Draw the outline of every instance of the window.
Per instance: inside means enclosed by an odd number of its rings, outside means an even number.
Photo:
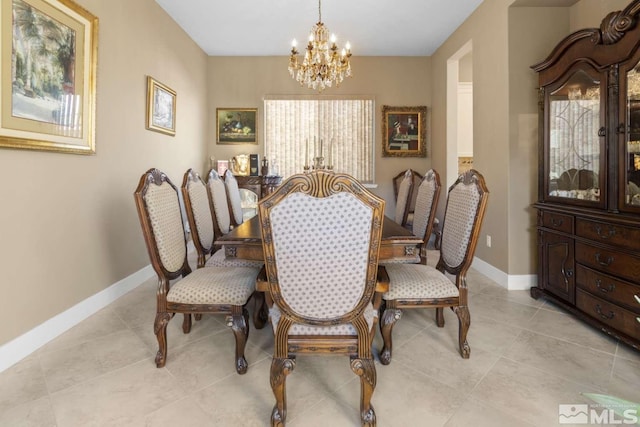
[[[287,97],[287,98],[268,98],[264,100],[265,128],[265,155],[281,176],[285,177],[302,172],[305,164],[313,165],[313,157],[319,156],[321,146],[326,166],[333,166],[334,171],[348,173],[363,182],[370,183],[374,181],[374,100],[370,98],[348,99],[316,99]]]

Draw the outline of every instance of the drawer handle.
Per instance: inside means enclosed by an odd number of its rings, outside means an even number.
[[[615,288],[615,284],[609,284],[608,287],[606,287],[602,286],[602,282],[600,279],[596,279],[596,286],[601,292],[606,293],[612,292]]]
[[[601,265],[606,267],[610,266],[613,261],[613,257],[611,256],[607,256],[607,259],[603,261],[602,259],[601,261],[601,255],[600,253],[596,253],[595,256],[595,260]]]
[[[558,227],[562,226],[563,223],[563,219],[559,219],[551,218],[552,225],[556,227]]]
[[[636,317],[636,320],[639,324],[640,322],[640,317]]]
[[[615,314],[613,311],[609,311],[609,314],[604,314],[602,311],[600,304],[598,304],[595,306],[595,310],[598,315],[603,319],[606,320],[610,320],[614,318]]]
[[[639,297],[636,293],[634,296],[634,297],[637,303],[640,304],[640,295]]]
[[[607,233],[603,233],[600,225],[596,225],[595,228],[596,233],[601,239],[605,240],[615,236],[616,232],[615,228],[611,226],[608,226],[608,231]]]

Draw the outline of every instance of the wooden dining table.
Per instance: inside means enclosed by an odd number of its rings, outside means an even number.
[[[260,227],[259,216],[254,216],[215,241],[215,245],[224,246],[226,257],[260,261],[264,260]],[[386,261],[404,259],[414,259],[419,255],[420,247],[424,240],[413,235],[410,230],[403,227],[390,218],[385,216],[383,226],[379,257],[379,261]]]

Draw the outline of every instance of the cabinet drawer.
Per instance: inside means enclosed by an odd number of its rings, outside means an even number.
[[[578,264],[576,270],[576,283],[578,287],[594,295],[596,295],[611,302],[622,306],[640,314],[640,286],[625,282],[608,275],[596,271]]]
[[[593,268],[602,272],[632,281],[637,281],[640,276],[640,257],[633,256],[628,254],[601,248],[576,241],[575,252],[576,261],[582,264]]]
[[[636,339],[640,339],[640,315],[624,309],[618,306],[596,297],[581,290],[576,291],[576,304],[578,308],[590,316],[619,331]]]
[[[585,237],[598,242],[605,243],[626,248],[633,250],[640,250],[640,228],[636,228],[578,218],[576,220],[576,233],[578,236]]]
[[[573,216],[560,214],[554,212],[550,212],[544,211],[542,214],[542,224],[543,226],[551,229],[568,233],[573,233]]]

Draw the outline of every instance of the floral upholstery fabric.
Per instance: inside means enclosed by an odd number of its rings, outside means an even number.
[[[227,258],[225,255],[225,251],[224,247],[215,252],[207,261],[205,265],[207,267],[249,267],[260,268],[265,264],[261,261],[249,260],[238,258]]]
[[[431,211],[434,199],[436,187],[436,182],[432,172],[429,170],[420,184],[417,195],[415,208],[413,216],[412,229],[412,233],[416,236],[425,237],[425,235],[430,218]],[[426,236],[427,240],[430,236]]]
[[[219,304],[244,305],[254,292],[256,279],[259,269],[246,267],[210,268],[205,267],[196,270],[172,285],[167,295],[167,302],[190,304]]]
[[[481,196],[475,183],[467,185],[460,181],[449,193],[442,232],[441,253],[443,260],[448,266],[457,267],[463,262],[471,235]]]
[[[399,186],[397,199],[396,202],[395,216],[394,218],[396,223],[402,224],[404,218],[405,212],[408,207],[408,202],[411,195],[410,193],[410,189],[413,179],[412,171],[410,169],[405,172],[405,175]]]
[[[383,300],[410,299],[420,299],[435,298],[458,297],[459,293],[458,289],[453,282],[442,273],[431,266],[416,264],[408,264],[398,265],[390,265],[386,267],[390,282],[389,287],[389,291],[383,295]]]
[[[178,195],[174,188],[167,182],[163,182],[160,186],[153,184],[149,186],[144,198],[155,240],[158,250],[161,262],[165,269],[170,272],[178,271],[183,265],[186,255],[186,244],[183,224]]]
[[[293,324],[289,331],[289,335],[357,335],[356,330],[351,323],[346,323],[333,326],[320,326],[297,324]],[[364,316],[370,331],[377,322],[378,314],[371,303],[365,308]],[[282,314],[275,304],[274,306],[269,309],[269,315],[272,325],[273,331],[276,331]]]
[[[352,194],[342,192],[321,199],[300,193],[292,193],[272,208],[270,216],[279,283],[283,297],[293,311],[304,316],[319,319],[328,319],[341,316],[352,310],[360,300],[365,289],[373,211]]]
[[[213,222],[209,205],[209,201],[206,188],[200,180],[191,183],[188,189],[189,198],[190,198],[193,216],[196,224],[196,230],[200,243],[205,250],[209,250],[212,246],[214,237]]]
[[[240,224],[243,223],[243,213],[241,203],[241,197],[237,181],[229,169],[225,173],[225,184],[229,198],[233,214],[234,219],[236,224]]]
[[[227,234],[230,230],[231,224],[231,220],[227,198],[227,194],[224,182],[215,171],[211,171],[209,175],[208,185],[212,198],[214,208],[214,212],[218,226],[223,234]]]

